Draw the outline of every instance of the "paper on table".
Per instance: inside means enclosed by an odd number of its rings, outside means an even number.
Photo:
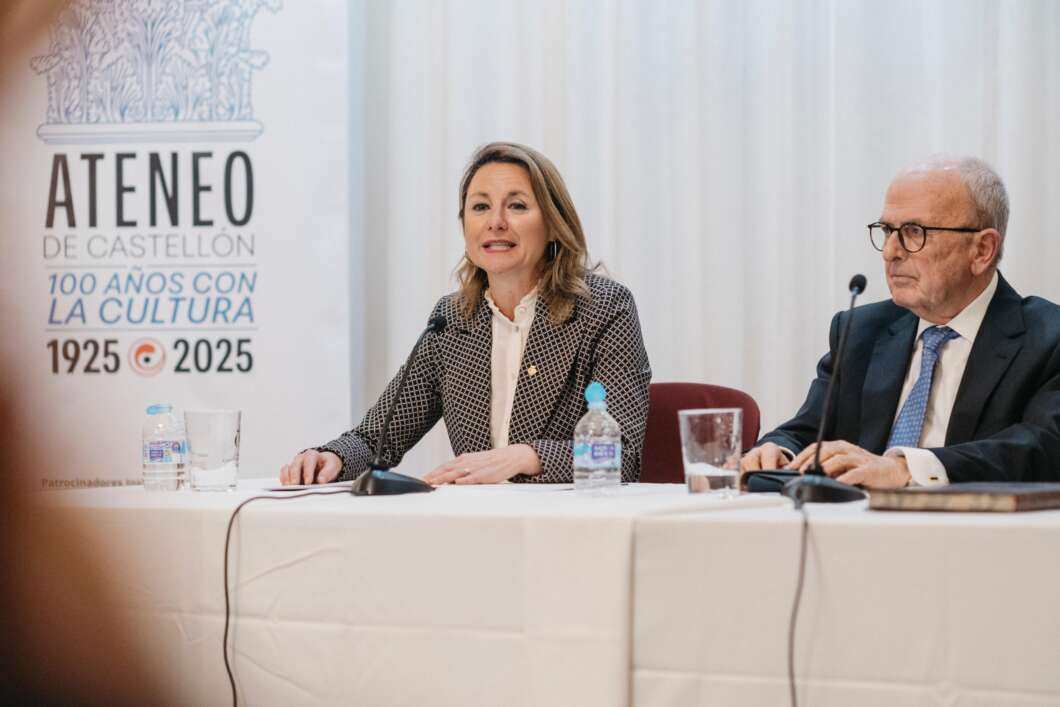
[[[502,482],[495,484],[464,485],[456,484],[448,484],[436,488],[455,488],[463,490],[475,489],[480,491],[499,490],[506,493],[523,491],[527,492],[568,491],[573,490],[573,484],[514,484],[506,482]],[[298,491],[316,489],[351,487],[354,481],[345,481],[323,484],[301,485],[268,485],[262,486],[261,491],[277,492]]]
[[[333,482],[324,484],[296,485],[289,485],[267,486],[261,489],[264,491],[297,491],[315,489],[326,489],[331,488],[352,487],[353,481],[343,481],[341,482]]]

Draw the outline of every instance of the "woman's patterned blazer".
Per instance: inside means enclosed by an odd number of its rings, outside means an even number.
[[[550,319],[547,302],[539,298],[522,361],[512,409],[509,444],[527,443],[535,449],[544,469],[539,476],[516,475],[512,482],[572,482],[572,442],[575,425],[586,412],[583,390],[594,379],[605,385],[608,411],[618,422],[622,433],[622,480],[634,482],[639,478],[641,450],[648,416],[650,371],[634,299],[627,288],[603,276],[591,273],[585,277],[590,294],[577,300],[569,320],[557,325]],[[455,293],[440,298],[430,317],[443,316],[448,324],[442,332],[427,335],[411,369],[382,449],[382,463],[396,467],[405,453],[443,417],[455,455],[490,449],[491,343],[491,312],[483,299],[470,319],[462,315]],[[401,368],[357,427],[317,449],[336,453],[343,460],[341,479],[353,479],[368,467],[402,372]]]

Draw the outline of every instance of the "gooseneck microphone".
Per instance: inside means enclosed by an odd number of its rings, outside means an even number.
[[[782,490],[783,494],[792,498],[797,508],[806,502],[821,502],[832,503],[859,500],[865,498],[865,493],[859,489],[827,477],[820,465],[821,446],[829,420],[834,411],[834,394],[836,381],[841,375],[841,367],[848,336],[854,313],[854,306],[857,298],[865,289],[867,281],[864,275],[857,274],[850,279],[849,288],[851,298],[846,319],[840,333],[831,375],[822,408],[822,412],[817,434],[813,465],[805,474],[786,483]]]
[[[851,295],[851,300],[848,310],[848,314],[839,338],[833,371],[827,390],[817,437],[813,465],[808,473],[815,475],[825,475],[820,466],[820,452],[824,434],[833,406],[833,393],[836,381],[840,374],[840,365],[844,354],[847,337],[853,317],[852,311],[857,297],[864,291],[867,283],[865,276],[861,274],[855,274],[849,284],[849,291]]]
[[[787,665],[790,703],[792,707],[797,707],[797,699],[795,673],[795,642],[797,621],[805,575],[806,551],[809,521],[807,510],[803,507],[806,502],[831,503],[855,501],[865,498],[865,492],[855,487],[837,481],[826,476],[820,466],[820,451],[829,417],[834,412],[833,394],[836,380],[841,374],[841,366],[847,339],[853,317],[856,298],[865,290],[867,282],[864,275],[856,274],[849,283],[851,298],[845,321],[840,332],[832,373],[827,388],[817,435],[813,466],[807,473],[788,481],[780,492],[794,501],[795,509],[801,511],[802,516],[798,570],[795,593],[789,620],[787,647]]]
[[[431,318],[426,328],[418,338],[409,355],[399,380],[379,434],[373,459],[368,470],[362,473],[353,484],[351,491],[354,495],[393,495],[418,492],[433,492],[434,487],[418,478],[390,471],[382,456],[384,446],[391,422],[414,361],[421,346],[428,334],[440,333],[448,326],[445,316],[438,315]]]

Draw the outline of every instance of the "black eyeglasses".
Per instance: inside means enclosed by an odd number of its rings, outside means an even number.
[[[875,249],[882,252],[887,239],[892,233],[896,233],[902,248],[910,253],[918,252],[924,248],[927,238],[927,231],[934,230],[974,233],[984,230],[977,228],[957,228],[924,226],[916,223],[906,223],[896,228],[882,222],[875,222],[868,225],[870,240]]]

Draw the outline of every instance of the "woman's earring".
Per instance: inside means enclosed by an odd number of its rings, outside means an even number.
[[[553,260],[557,257],[559,248],[557,240],[551,240],[548,244],[546,250],[546,256],[549,261]]]

